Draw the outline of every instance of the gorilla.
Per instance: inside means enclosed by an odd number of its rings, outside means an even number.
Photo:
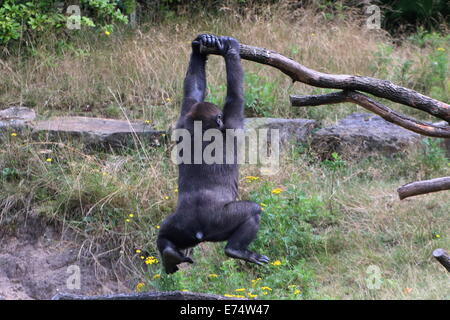
[[[177,265],[184,262],[193,263],[187,252],[193,247],[204,241],[217,242],[226,241],[225,254],[230,257],[240,259],[260,265],[269,261],[269,257],[247,250],[249,244],[255,239],[259,226],[261,207],[257,203],[249,201],[236,201],[238,193],[238,162],[218,164],[193,163],[179,163],[178,190],[179,194],[176,210],[161,223],[157,241],[157,245],[166,273],[175,273],[178,269]],[[186,76],[184,80],[184,94],[180,116],[175,129],[184,129],[189,131],[194,149],[194,122],[201,121],[202,130],[217,129],[224,137],[226,129],[243,129],[244,115],[243,74],[240,59],[240,46],[237,40],[230,37],[201,34],[192,43],[192,51]],[[215,105],[204,101],[206,88],[206,79],[205,68],[208,56],[200,51],[201,46],[217,49],[225,60],[227,81],[227,92],[223,111]],[[232,159],[237,160],[237,148],[232,148]],[[224,158],[229,149],[224,145]],[[236,144],[236,139],[224,142]]]

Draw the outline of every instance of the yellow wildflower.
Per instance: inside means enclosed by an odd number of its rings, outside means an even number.
[[[261,287],[262,290],[267,290],[272,291],[272,288],[265,286]]]
[[[440,51],[444,52],[445,50],[446,49],[442,47],[440,47],[436,49],[438,50],[436,51]]]
[[[140,249],[136,249],[135,252],[137,253],[141,253],[141,250]]]
[[[178,191],[178,188],[175,188],[174,191],[176,193],[178,193],[179,189]]]
[[[271,263],[271,264],[275,266],[278,266],[282,264],[280,260],[277,260]]]
[[[149,120],[145,120],[144,122],[145,124],[149,124],[152,122]]]
[[[209,274],[208,277],[211,278],[216,278],[219,276],[216,274]]]
[[[143,261],[145,258],[144,256],[140,256],[140,257]]]
[[[248,176],[244,177],[244,178],[246,182],[250,182],[255,181],[259,179],[259,177],[253,176]]]
[[[130,219],[127,219],[125,220],[127,223],[131,221]]]
[[[166,97],[166,102],[168,103],[172,102],[172,100],[169,96],[167,99]]]
[[[156,229],[160,229],[160,226],[158,225],[157,224]]]
[[[137,292],[141,292],[142,288],[146,285],[145,284],[141,282],[136,285],[135,289]]]
[[[253,294],[249,292],[248,295],[250,298],[257,298],[257,295]]]
[[[145,259],[145,262],[148,266],[148,264],[152,265],[150,264],[155,264],[159,262],[158,259],[154,258],[156,257],[150,256]]]
[[[108,31],[106,31],[104,32],[106,36],[109,36],[111,33]]]
[[[52,158],[47,158],[46,161],[47,162],[51,163],[53,160]]]
[[[435,236],[436,238],[440,238],[441,237],[440,234],[436,234]]]
[[[235,289],[236,292],[242,292],[246,290],[246,288],[238,288],[240,289]]]
[[[169,196],[165,196],[164,199],[167,200],[171,198]]]
[[[301,293],[301,291],[297,289],[294,291],[294,295],[295,294],[297,295]]]
[[[260,278],[255,279],[251,280],[252,284],[253,289],[257,283],[262,279]]]
[[[283,192],[283,189],[279,188],[276,188],[272,190],[272,194],[279,194]]]
[[[12,137],[16,137],[17,135],[18,134],[14,132],[12,133],[11,134]]]
[[[158,279],[162,276],[159,274],[155,274],[153,277],[153,279]]]
[[[132,218],[134,217],[134,214],[129,214],[129,217]]]

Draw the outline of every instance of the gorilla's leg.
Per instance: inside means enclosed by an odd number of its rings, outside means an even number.
[[[173,245],[173,243],[166,239],[160,237],[157,242],[158,247],[161,253],[161,256],[163,261],[163,265],[167,274],[175,273],[178,269],[177,265],[184,262],[193,263],[192,259],[184,254]]]
[[[268,257],[251,251],[247,249],[250,243],[255,239],[259,226],[261,207],[256,203],[249,201],[236,201],[228,204],[224,207],[224,211],[221,217],[224,228],[231,228],[225,240],[229,240],[225,248],[225,254],[230,257],[245,260],[249,262],[255,263],[260,265],[269,261]]]

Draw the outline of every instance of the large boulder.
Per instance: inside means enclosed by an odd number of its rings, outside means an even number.
[[[34,110],[24,107],[11,107],[0,111],[0,130],[9,128],[14,129],[18,129],[22,128],[26,126],[27,122],[35,120],[36,114]]]
[[[246,118],[245,121],[245,129],[270,129],[278,129],[281,145],[283,145],[288,142],[307,143],[311,137],[313,130],[318,127],[318,122],[314,120],[306,119],[294,119],[272,118]]]
[[[150,126],[142,122],[100,118],[78,117],[61,117],[49,120],[33,122],[30,126],[33,132],[33,135],[46,138],[49,140],[65,139],[73,137],[79,138],[86,144],[90,146],[102,146],[106,145],[114,147],[130,145],[134,143],[139,145],[140,141],[144,141],[151,144],[158,145],[166,132],[155,130]]]
[[[336,152],[346,159],[353,159],[376,155],[391,156],[409,151],[420,146],[421,135],[405,129],[401,127],[388,122],[379,116],[367,113],[355,113],[343,119],[336,125],[320,129],[314,135],[311,145],[312,149],[317,152],[322,159],[330,158],[332,153]]]

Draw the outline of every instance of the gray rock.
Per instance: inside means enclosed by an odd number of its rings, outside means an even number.
[[[15,129],[19,129],[25,126],[27,122],[32,121],[36,118],[36,114],[34,110],[24,107],[11,107],[7,109],[0,110],[0,130],[10,128]]]
[[[0,254],[0,273],[4,273],[8,278],[14,279],[22,277],[27,274],[27,267],[25,263],[20,258],[13,256],[9,254]]]
[[[330,158],[332,153],[336,152],[346,159],[363,158],[369,156],[378,155],[391,156],[402,153],[420,146],[421,135],[408,130],[388,122],[378,116],[367,113],[355,113],[343,119],[336,125],[318,130],[314,135],[311,146],[313,150],[317,152],[322,159]]]
[[[49,120],[33,122],[30,126],[33,131],[33,135],[42,137],[43,134],[49,140],[63,140],[69,138],[79,138],[86,144],[90,146],[106,146],[117,147],[129,145],[135,143],[139,145],[139,140],[150,144],[159,145],[165,132],[155,130],[150,126],[141,122],[129,122],[124,120],[120,120],[100,118],[78,117],[62,117]]]
[[[444,138],[439,140],[441,140],[441,145],[444,150],[445,150],[447,157],[449,157],[450,159],[450,138]],[[445,121],[441,121],[441,122],[434,123],[434,125],[441,126],[445,127],[449,125],[450,124]]]
[[[279,131],[280,141],[282,145],[288,142],[306,143],[310,138],[313,130],[318,127],[318,122],[314,120],[306,119],[293,119],[271,118],[246,118],[245,121],[245,129],[260,129],[264,128],[271,129],[278,129]]]
[[[58,294],[53,297],[52,300],[229,300],[230,298],[223,296],[212,294],[197,293],[180,291],[174,291],[172,292],[146,292],[138,293],[120,294],[116,294],[100,296],[87,296],[63,293]]]

